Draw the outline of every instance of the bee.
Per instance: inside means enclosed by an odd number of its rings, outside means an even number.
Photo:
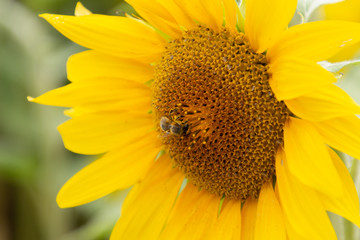
[[[164,132],[172,134],[176,136],[179,136],[186,135],[189,129],[189,125],[186,123],[182,123],[173,121],[168,118],[164,116],[160,118],[160,127]]]

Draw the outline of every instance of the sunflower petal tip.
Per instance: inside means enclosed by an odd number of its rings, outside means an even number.
[[[36,98],[29,96],[27,96],[27,101],[34,103],[43,104],[47,105],[45,104],[47,103],[41,100],[43,99],[42,96],[34,97]]]
[[[43,100],[42,96],[36,97],[35,98],[30,96],[27,96],[27,100],[30,102],[35,103],[47,105],[50,105],[48,104],[44,101]]]
[[[53,24],[58,23],[60,18],[63,15],[51,14],[46,13],[42,14],[39,14],[39,18],[40,17],[44,19],[48,22],[53,25]]]
[[[58,200],[56,200],[57,204],[59,207],[60,208],[67,208],[66,205],[64,205],[62,201]]]
[[[50,18],[52,14],[44,13],[43,14],[39,14],[38,16],[46,20]]]
[[[76,206],[76,204],[73,204],[73,203],[69,197],[69,195],[65,189],[67,184],[65,184],[60,190],[57,195],[56,198],[57,205],[61,208],[68,208]]]
[[[57,195],[56,197],[56,201],[57,205],[61,208],[66,208],[66,205],[64,201],[63,200],[62,194],[62,190],[60,190]]]
[[[74,15],[77,16],[81,16],[90,15],[93,13],[90,11],[85,7],[84,6],[80,1],[78,1],[75,8],[75,11]]]
[[[74,109],[70,108],[72,109],[68,109],[64,110],[64,115],[67,116],[72,117],[74,112]]]
[[[62,197],[59,197],[59,194],[56,199],[57,204],[60,208],[65,209],[63,208],[67,208],[74,207],[65,201],[64,200]]]

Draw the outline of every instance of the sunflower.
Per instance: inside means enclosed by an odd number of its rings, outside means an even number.
[[[96,15],[78,4],[74,16],[46,14],[41,15],[61,33],[76,43],[91,49],[71,56],[67,64],[69,84],[31,100],[37,103],[68,107],[67,114],[73,118],[58,127],[67,149],[80,154],[103,154],[100,158],[77,173],[60,190],[57,200],[60,207],[71,207],[87,203],[118,190],[133,186],[123,206],[121,216],[114,228],[111,239],[328,239],[337,239],[326,211],[338,214],[360,226],[359,201],[352,179],[342,161],[333,149],[343,152],[360,159],[360,120],[356,116],[360,111],[360,107],[342,90],[334,84],[336,77],[316,63],[334,56],[342,47],[360,42],[360,24],[342,21],[318,21],[286,28],[296,10],[297,0],[247,0],[244,12],[234,0],[159,0],[155,1],[127,0],[143,18]]]

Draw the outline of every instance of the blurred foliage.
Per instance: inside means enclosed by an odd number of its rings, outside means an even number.
[[[47,23],[36,15],[46,12],[72,15],[77,1],[67,0],[25,0],[21,1],[7,0],[0,0],[0,183],[0,240],[91,240],[108,239],[111,230],[120,214],[120,207],[127,191],[120,192],[111,196],[77,208],[69,209],[59,209],[56,203],[56,195],[61,186],[75,173],[91,161],[94,157],[76,155],[65,150],[60,137],[56,129],[57,125],[66,120],[63,114],[63,109],[38,105],[27,102],[26,96],[37,96],[51,89],[58,87],[67,83],[66,76],[66,60],[71,54],[84,50],[79,46],[73,43],[58,33]],[[91,9],[95,9],[97,13],[120,15],[125,11],[131,11],[130,7],[121,1],[115,0],[102,1],[90,0],[84,0],[83,4]]]

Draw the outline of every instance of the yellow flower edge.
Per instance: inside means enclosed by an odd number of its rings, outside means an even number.
[[[184,32],[194,30],[199,23],[218,33],[224,27],[233,33],[237,32],[238,6],[231,0],[210,0],[205,4],[199,0],[175,0],[159,1],[127,0],[145,20],[131,17],[108,16],[93,14],[78,3],[74,16],[46,14],[41,15],[61,33],[73,41],[92,50],[73,55],[68,62],[68,77],[71,83],[28,101],[72,108],[66,113],[73,118],[58,127],[66,147],[75,153],[104,155],[74,175],[63,187],[58,194],[57,201],[60,207],[72,207],[87,203],[118,190],[133,186],[123,206],[121,215],[111,235],[111,239],[314,239],[337,239],[326,212],[330,211],[346,218],[360,227],[359,202],[355,187],[347,170],[341,160],[330,147],[360,159],[360,120],[355,115],[360,113],[360,107],[343,91],[334,85],[335,77],[315,63],[327,59],[339,52],[343,47],[360,41],[360,24],[346,21],[318,21],[286,28],[296,9],[297,0],[272,2],[261,0],[246,1],[245,36],[254,52],[266,55],[269,77],[269,83],[278,101],[283,101],[292,113],[286,120],[284,127],[284,144],[279,147],[276,156],[276,185],[269,182],[264,183],[257,198],[249,197],[245,201],[220,197],[205,190],[200,190],[189,181],[183,189],[184,175],[180,168],[175,168],[168,153],[159,154],[164,147],[158,136],[151,110],[152,89],[147,83],[154,78],[157,64],[169,44],[163,36],[172,39],[179,39]]]
[[[347,0],[332,4],[323,5],[322,10],[324,14],[324,18],[328,20],[343,20],[347,21],[360,22],[360,16],[359,12],[360,6],[360,1],[354,0]],[[360,43],[356,43],[356,44],[348,46],[337,54],[332,57],[332,58],[328,59],[333,62],[342,61],[348,60],[359,56]]]

